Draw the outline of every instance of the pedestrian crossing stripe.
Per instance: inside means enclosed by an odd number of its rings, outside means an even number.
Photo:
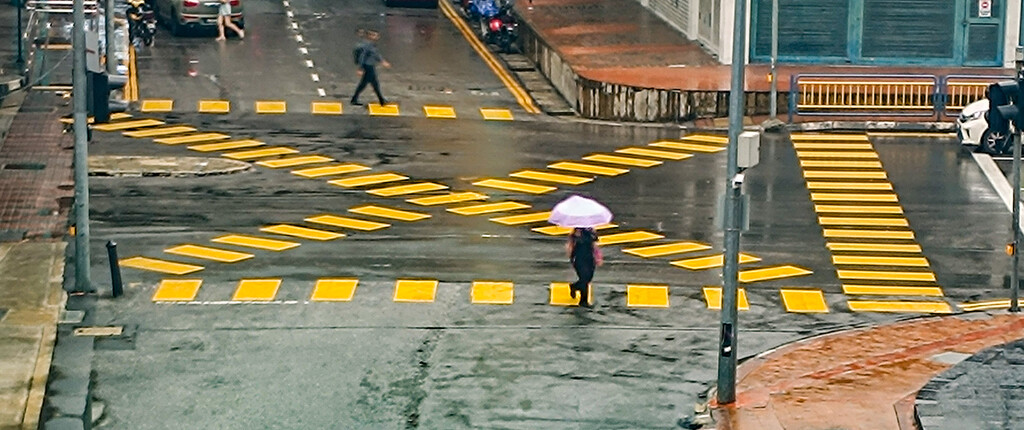
[[[812,271],[799,267],[791,265],[779,265],[753,269],[741,270],[738,276],[740,282],[745,283],[751,283],[807,275],[811,274]]]
[[[217,237],[211,240],[212,242],[254,248],[273,251],[282,251],[300,246],[297,242],[286,241],[259,237],[244,235],[232,234]]]
[[[163,279],[157,287],[151,300],[154,302],[186,302],[194,300],[203,282],[203,279]]]
[[[846,171],[822,170],[805,170],[803,174],[806,179],[887,179],[887,173],[883,170],[868,170]]]
[[[650,144],[652,146],[663,148],[673,149],[706,153],[713,153],[723,151],[726,147],[704,145],[671,141],[666,141],[657,141]]]
[[[681,136],[680,140],[685,141],[693,141],[706,143],[710,143],[722,145],[728,145],[728,136],[701,134],[692,134],[690,135]]]
[[[507,109],[497,108],[480,108],[479,110],[483,119],[486,120],[511,121],[514,119],[511,110]]]
[[[514,286],[512,282],[478,281],[473,281],[471,289],[471,303],[476,304],[485,304],[508,305],[512,304],[514,300]]]
[[[367,193],[381,197],[390,197],[441,190],[448,189],[446,185],[430,182],[421,182],[411,184],[374,189],[366,191]]]
[[[825,228],[823,234],[825,238],[853,238],[862,239],[866,238],[877,239],[892,239],[913,240],[915,237],[914,232],[910,230],[873,230],[851,229],[833,229]]]
[[[242,139],[233,141],[201,144],[188,146],[188,149],[203,152],[209,152],[229,150],[248,148],[263,146],[264,142],[252,139]]]
[[[618,149],[614,152],[625,154],[651,157],[679,161],[694,157],[693,154],[680,152],[667,151],[644,148],[636,147],[627,147],[625,148]]]
[[[319,302],[347,302],[351,301],[358,284],[358,279],[346,278],[342,279],[318,279],[315,285],[314,290],[309,301]]]
[[[705,301],[708,309],[713,310],[721,310],[722,306],[722,287],[706,286],[702,288]],[[738,310],[745,311],[749,310],[749,303],[744,288],[738,288],[737,293],[737,306]]]
[[[448,208],[447,211],[461,215],[468,216],[478,215],[499,212],[503,212],[523,209],[531,207],[529,205],[524,203],[512,201],[500,201],[502,202],[497,202],[481,204],[452,208]]]
[[[432,196],[422,197],[406,200],[407,202],[422,206],[432,206],[444,204],[456,203],[479,200],[485,200],[489,198],[487,195],[474,192],[452,192],[447,194]]]
[[[491,218],[490,221],[505,225],[519,225],[547,221],[551,214],[550,210],[549,211],[539,212],[506,216],[494,218]]]
[[[861,243],[839,242],[830,242],[826,245],[831,252],[886,252],[909,253],[921,253],[922,249],[920,245],[916,244],[899,244],[877,243]]]
[[[841,269],[836,271],[840,280],[845,280],[849,279],[856,280],[873,280],[896,281],[904,281],[935,282],[935,275],[931,272],[893,271],[877,271],[855,270],[843,270]]]
[[[202,143],[227,139],[231,136],[221,133],[200,133],[181,136],[167,137],[154,139],[154,142],[162,144],[171,145],[194,143]]]
[[[146,99],[141,101],[140,111],[148,113],[151,112],[171,112],[173,108],[174,100],[170,99]]]
[[[901,296],[933,296],[940,297],[944,295],[942,289],[938,287],[914,286],[887,286],[869,285],[843,284],[843,293],[849,295],[878,295]]]
[[[897,194],[889,193],[868,194],[840,193],[825,193],[811,192],[811,201],[827,201],[874,202],[898,202]]]
[[[306,218],[305,221],[318,224],[327,225],[364,231],[373,231],[389,227],[390,224],[376,222],[345,217],[327,214]]]
[[[809,181],[807,184],[807,188],[813,190],[829,189],[834,190],[865,190],[888,191],[892,191],[893,189],[892,185],[887,182],[813,182]]]
[[[586,161],[600,162],[605,163],[621,165],[646,168],[657,166],[664,163],[661,161],[644,159],[606,154],[593,154],[581,158]]]
[[[157,127],[123,132],[124,136],[135,138],[142,138],[164,136],[192,132],[196,130],[195,128],[187,126],[168,126],[166,127]]]
[[[669,308],[669,293],[667,285],[655,285],[627,284],[627,307],[636,308]]]
[[[453,119],[457,118],[456,114],[453,107],[449,106],[423,105],[424,114],[428,118]]]
[[[315,101],[311,103],[311,113],[318,115],[341,115],[343,112],[343,107],[341,102],[329,102]]]
[[[711,246],[703,243],[688,241],[665,244],[623,249],[623,252],[645,258],[649,258],[700,251],[711,249]]]
[[[587,177],[555,173],[526,169],[509,174],[509,176],[523,179],[527,179],[571,185],[579,185],[593,181],[595,177]]]
[[[120,260],[119,263],[122,266],[145,270],[153,271],[175,275],[183,275],[203,270],[203,267],[194,265],[169,261],[145,257],[138,256]]]
[[[552,282],[549,287],[549,304],[555,306],[566,306],[573,307],[579,305],[579,298],[573,298],[569,288],[569,283],[559,282]],[[593,302],[593,289],[591,286],[588,291],[587,303],[592,304]]]
[[[952,313],[952,309],[948,303],[939,301],[931,302],[891,301],[871,301],[849,300],[848,305],[851,311],[858,312],[910,312],[934,314],[947,314]]]
[[[717,254],[715,255],[677,260],[670,262],[671,265],[684,268],[695,271],[722,267],[724,264],[724,254]],[[760,257],[744,253],[739,253],[739,264],[751,263],[761,261]]]
[[[874,150],[872,143],[848,142],[814,143],[802,142],[794,142],[793,147],[797,150],[831,150],[836,149],[859,150]]]
[[[555,190],[558,188],[551,186],[526,183],[508,180],[496,179],[487,179],[479,181],[473,183],[473,185],[483,187],[507,190],[532,194],[544,194]]]
[[[368,108],[369,114],[373,116],[399,116],[400,114],[399,106],[397,104],[393,104],[381,105],[377,103],[369,103]]]
[[[532,228],[531,231],[553,236],[567,235],[573,231],[573,227],[566,227],[551,225],[553,226],[549,226]],[[597,230],[609,229],[618,227],[618,225],[610,223],[605,224],[594,227]]]
[[[287,112],[287,103],[284,101],[255,101],[255,110],[257,114],[283,114]]]
[[[325,166],[315,167],[294,170],[290,173],[307,178],[317,178],[327,176],[339,175],[364,171],[372,169],[370,167],[353,163],[345,163],[343,164],[334,164]]]
[[[299,226],[284,224],[279,224],[275,225],[261,227],[260,231],[270,233],[321,241],[332,240],[344,237],[344,234],[322,230],[303,227]]]
[[[787,312],[798,313],[828,313],[829,309],[824,299],[822,290],[792,289],[781,289],[780,294],[782,298],[783,304]]]
[[[254,302],[273,301],[281,283],[281,279],[241,279],[232,298],[233,301],[250,301]]]
[[[116,121],[124,119],[132,118],[132,115],[121,112],[113,113],[109,116],[111,121]],[[60,120],[61,123],[68,124],[73,124],[74,120],[73,115],[69,117],[62,117]],[[94,117],[89,116],[85,119],[87,124],[93,124],[95,121]]]
[[[896,257],[874,256],[861,256],[839,255],[833,255],[832,259],[834,265],[865,265],[896,266],[928,267],[930,265],[925,257]]]
[[[259,161],[256,164],[266,167],[273,168],[281,168],[298,166],[302,165],[324,163],[334,161],[332,158],[319,155],[308,155],[306,156],[299,156]]]
[[[897,205],[842,205],[814,204],[815,211],[819,213],[848,213],[871,214],[903,214],[902,206]]]
[[[230,112],[230,102],[225,100],[200,100],[198,103],[198,112],[203,113],[208,113],[225,114]]]
[[[298,150],[288,147],[269,147],[255,150],[238,151],[223,154],[224,157],[237,160],[245,160],[291,154],[298,153]]]
[[[253,258],[253,254],[239,252],[190,244],[185,244],[163,250],[164,252],[172,254],[227,263],[232,263],[248,259]]]
[[[551,164],[547,166],[548,168],[594,174],[605,176],[617,176],[629,172],[628,169],[610,167],[606,166],[601,166],[584,163],[563,161]]]
[[[881,169],[882,165],[880,161],[854,161],[832,160],[807,160],[801,159],[800,162],[801,167],[808,168],[868,168]]]
[[[966,302],[959,304],[960,309],[966,312],[994,309],[1008,309],[1011,304],[1011,299],[999,299],[997,300],[993,300],[974,302]]]
[[[818,217],[819,223],[823,226],[849,225],[852,226],[879,226],[902,227],[909,227],[909,224],[905,218],[871,218],[849,217]]]
[[[118,131],[132,129],[136,129],[163,125],[166,124],[162,121],[154,119],[138,119],[140,120],[123,121],[94,125],[91,127],[95,130],[108,132],[111,131]]]
[[[792,141],[797,142],[869,142],[869,139],[867,135],[859,134],[794,134],[790,136]]]
[[[436,290],[438,284],[438,280],[417,280],[403,279],[396,281],[393,301],[398,302],[432,302],[435,300]]]
[[[797,153],[798,157],[803,158],[815,158],[838,159],[878,159],[878,154],[872,150],[870,151],[828,151],[806,150],[798,150]]]
[[[624,243],[646,241],[665,238],[663,235],[645,231],[637,231],[624,232],[599,236],[598,245],[601,246],[606,246]]]
[[[406,176],[401,175],[394,173],[388,172],[386,173],[382,173],[359,176],[331,180],[327,183],[347,188],[361,187],[363,186],[374,185],[391,182],[395,182],[410,179]]]
[[[373,216],[409,222],[417,221],[431,217],[431,215],[424,213],[403,210],[374,205],[363,206],[352,208],[347,211],[364,215]]]

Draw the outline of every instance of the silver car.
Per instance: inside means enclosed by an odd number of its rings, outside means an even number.
[[[220,4],[220,0],[149,0],[156,11],[157,18],[165,24],[175,36],[182,35],[185,31],[202,28],[216,28],[218,12]],[[244,20],[242,0],[229,0],[231,7],[231,20],[241,28],[244,28]]]

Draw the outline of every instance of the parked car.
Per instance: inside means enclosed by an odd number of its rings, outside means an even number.
[[[153,0],[152,3],[158,19],[166,25],[175,36],[182,35],[185,31],[203,28],[216,29],[218,12],[220,4],[219,0]],[[232,21],[241,28],[244,28],[244,20],[242,0],[230,0]]]
[[[992,154],[1004,154],[1011,149],[1008,133],[990,130],[988,124],[987,116],[989,109],[989,99],[981,99],[966,106],[956,120],[957,135],[963,145],[977,145],[980,151]]]
[[[385,6],[389,7],[394,6],[421,7],[436,8],[438,4],[438,0],[384,0]]]

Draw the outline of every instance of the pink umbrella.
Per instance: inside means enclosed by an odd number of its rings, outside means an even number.
[[[549,222],[562,227],[580,227],[584,228],[593,227],[609,223],[612,219],[613,215],[608,208],[593,200],[576,195],[574,195],[556,204],[551,213],[548,219]]]

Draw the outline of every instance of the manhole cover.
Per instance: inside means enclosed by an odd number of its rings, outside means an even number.
[[[73,332],[75,336],[120,336],[123,332],[123,326],[97,326],[95,327],[84,327],[76,328]]]

